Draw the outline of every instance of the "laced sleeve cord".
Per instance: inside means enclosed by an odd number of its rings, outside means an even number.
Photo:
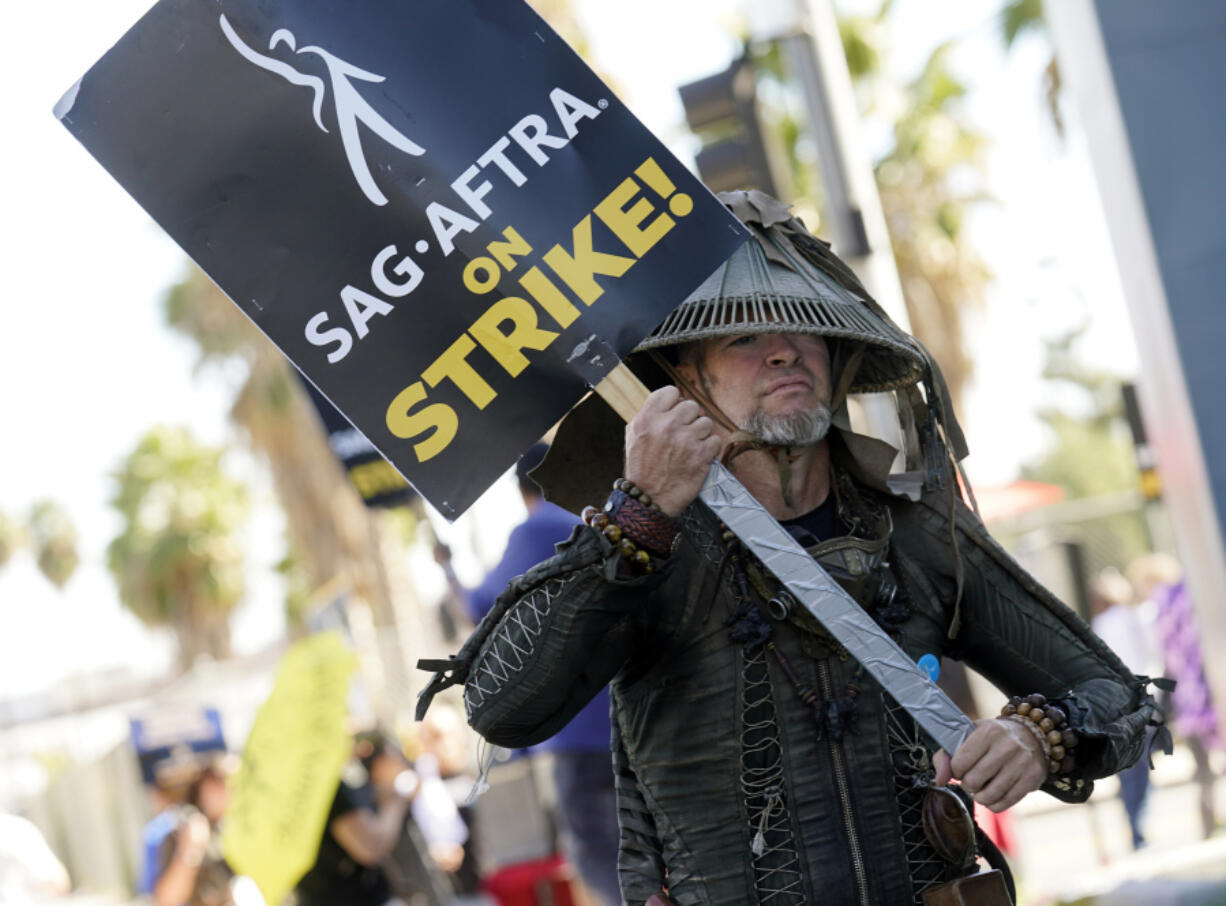
[[[516,581],[478,629],[481,638],[465,653],[469,659],[460,669],[469,724],[490,742],[509,747],[533,745],[555,734],[612,678],[639,646],[645,623],[639,618],[652,589],[665,578],[661,575],[627,578],[619,575],[617,549],[595,531],[585,527],[579,532],[573,549],[557,559],[556,567]]]

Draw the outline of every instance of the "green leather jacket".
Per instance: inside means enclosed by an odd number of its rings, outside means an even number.
[[[922,834],[919,812],[936,745],[824,631],[793,616],[777,620],[764,605],[771,588],[740,580],[711,513],[695,504],[682,516],[682,540],[662,574],[624,579],[615,548],[594,530],[579,526],[554,557],[514,581],[466,646],[425,693],[462,681],[470,723],[486,740],[509,748],[534,744],[561,728],[605,683],[611,684],[621,829],[620,875],[626,902],[638,905],[663,888],[678,905],[763,903],[896,904],[920,902],[923,890],[960,872],[937,856]],[[1038,585],[989,537],[977,517],[959,504],[954,519],[964,582],[957,633],[951,638],[956,582],[948,505],[890,499],[889,567],[906,606],[866,607],[914,659],[927,652],[962,660],[1010,695],[1037,692],[1062,701],[1080,738],[1075,771],[1043,787],[1061,800],[1082,801],[1090,795],[1093,779],[1118,771],[1141,757],[1147,724],[1159,714],[1141,678],[1135,677],[1071,610]]]

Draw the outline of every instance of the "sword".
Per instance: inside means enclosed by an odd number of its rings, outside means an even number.
[[[714,462],[699,497],[783,585],[918,723],[949,753],[954,753],[974,728],[974,724],[931,679],[791,535],[787,532],[722,464]]]
[[[765,509],[722,464],[713,462],[699,497],[783,585],[873,677],[948,753],[953,754],[975,727],[973,723],[909,656]],[[634,417],[649,392],[626,366],[620,363],[591,382],[598,393],[627,421]]]

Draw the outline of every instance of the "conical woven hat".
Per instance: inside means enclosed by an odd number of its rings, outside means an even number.
[[[916,424],[923,422],[931,399],[941,400],[936,417],[956,459],[966,455],[965,440],[950,408],[941,373],[917,341],[897,327],[869,295],[849,268],[790,214],[789,207],[764,193],[739,191],[717,195],[749,228],[753,237],[669,315],[625,362],[649,388],[661,387],[671,380],[649,352],[702,338],[757,332],[789,332],[821,335],[832,339],[832,375],[837,382],[857,346],[864,350],[849,389],[852,394],[901,390]],[[545,491],[547,499],[575,512],[606,497],[613,480],[623,473],[624,423],[601,397],[592,393],[566,416],[544,461],[530,474]],[[890,493],[886,477],[896,450],[875,439],[859,436],[840,426],[839,446],[844,464],[868,485]],[[941,432],[932,431],[929,443],[941,445]],[[913,385],[924,382],[924,395]]]
[[[804,333],[865,343],[865,354],[849,390],[854,393],[889,391],[913,384],[924,378],[925,358],[910,336],[900,330],[874,302],[845,265],[790,214],[787,206],[761,192],[719,193],[719,199],[748,226],[753,236],[672,312],[634,351],[639,352],[711,338],[748,333]]]

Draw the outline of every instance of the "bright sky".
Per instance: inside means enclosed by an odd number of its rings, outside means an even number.
[[[982,313],[971,318],[973,348],[991,353],[976,355],[976,379],[960,417],[972,451],[966,465],[975,484],[1004,484],[1017,477],[1019,465],[1040,453],[1046,438],[1031,411],[1053,391],[1039,385],[1043,349],[1038,337],[1057,335],[1089,316],[1093,324],[1081,347],[1087,360],[1126,375],[1136,372],[1135,346],[1075,111],[1070,112],[1066,143],[1057,142],[1043,100],[1042,73],[1051,57],[1050,47],[1040,38],[1022,38],[1007,56],[1002,50],[994,15],[998,0],[896,0],[886,64],[903,81],[916,75],[935,46],[958,37],[952,68],[972,89],[965,103],[973,126],[988,136],[988,191],[997,201],[973,213],[967,228],[995,277]],[[692,147],[684,129],[683,110],[672,86],[723,69],[740,48],[728,35],[744,18],[738,11],[749,6],[766,19],[791,0],[710,0],[700,5],[633,0],[610,4],[593,1],[582,5],[598,65],[616,80],[627,103],[681,156]],[[866,123],[861,144],[872,152],[881,152],[886,136]],[[881,0],[835,0],[837,8],[868,13],[878,8]],[[685,54],[679,54],[677,35],[684,35]],[[635,23],[653,21],[648,31]],[[631,63],[624,49],[635,48]]]
[[[227,392],[216,375],[193,379],[193,348],[161,327],[160,294],[183,272],[183,255],[50,114],[56,101],[147,8],[149,0],[43,0],[6,9],[9,34],[19,36],[0,58],[0,99],[7,114],[2,273],[8,287],[0,381],[6,441],[0,479],[0,511],[19,516],[39,497],[51,496],[67,504],[81,534],[83,565],[62,594],[42,580],[28,555],[20,553],[0,577],[0,698],[47,688],[65,676],[113,666],[156,675],[170,662],[170,640],[147,633],[120,608],[102,558],[119,524],[106,505],[111,489],[107,476],[143,431],[159,423],[186,424],[204,441],[219,443],[232,436],[225,417]],[[950,31],[970,34],[956,64],[976,85],[969,107],[980,128],[991,135],[990,188],[1000,204],[974,217],[975,240],[997,277],[976,338],[992,354],[979,359],[979,379],[963,421],[971,431],[971,472],[980,482],[1007,482],[1042,442],[1029,413],[1038,398],[1039,324],[1069,323],[1083,309],[1096,318],[1089,354],[1127,374],[1135,368],[1135,356],[1093,187],[1077,133],[1062,151],[1052,138],[1041,102],[1040,73],[1047,60],[1041,42],[1025,42],[1006,60],[992,32],[980,27],[996,3],[959,0],[898,0],[894,63],[909,74]],[[588,0],[579,4],[601,68],[616,80],[629,104],[674,149],[686,154],[680,105],[671,86],[723,69],[737,47],[727,34],[740,0]],[[258,648],[276,631],[276,588],[263,582],[235,628],[239,647]],[[266,509],[250,533],[251,548],[267,559],[280,553],[280,527]],[[234,465],[243,476],[259,473],[239,456]]]
[[[167,661],[169,646],[149,639],[136,622],[121,612],[103,560],[105,545],[118,528],[105,503],[110,490],[105,477],[145,429],[159,422],[188,423],[200,438],[216,442],[224,437],[221,392],[191,381],[189,347],[159,328],[159,293],[180,274],[183,259],[170,241],[62,128],[50,112],[57,100],[148,6],[141,0],[49,0],[5,10],[13,35],[22,35],[0,59],[0,94],[7,117],[2,258],[6,295],[7,348],[0,365],[6,443],[0,473],[0,508],[11,516],[23,514],[32,500],[49,495],[68,505],[81,535],[84,563],[62,595],[40,578],[29,554],[20,553],[0,576],[0,690],[9,695],[40,688],[66,671],[126,663],[156,669]]]

